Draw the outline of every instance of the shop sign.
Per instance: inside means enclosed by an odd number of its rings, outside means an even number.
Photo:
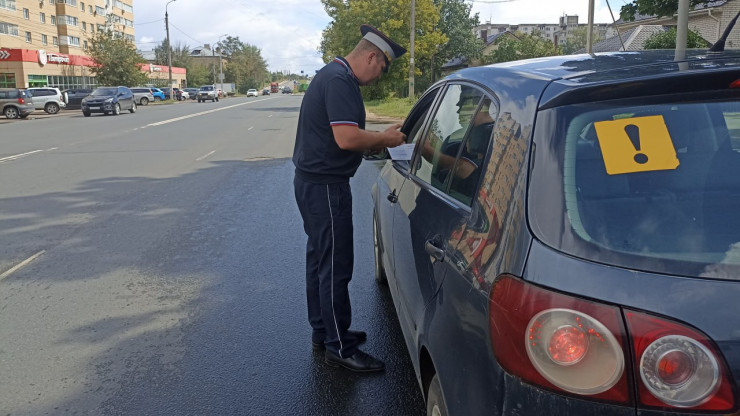
[[[157,66],[155,65],[151,64],[149,65],[150,69],[150,73],[153,72],[161,72],[162,70],[163,69],[159,66]]]
[[[0,59],[3,60],[7,59],[10,57],[10,53],[8,51],[4,50],[0,50]]]
[[[67,55],[52,53],[48,53],[43,50],[38,50],[38,59],[39,63],[43,66],[48,63],[65,64],[70,64],[70,57]]]

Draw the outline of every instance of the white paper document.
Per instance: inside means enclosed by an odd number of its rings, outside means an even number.
[[[410,143],[391,148],[388,148],[388,152],[393,160],[405,160],[407,161],[411,159],[415,145],[415,143]]]

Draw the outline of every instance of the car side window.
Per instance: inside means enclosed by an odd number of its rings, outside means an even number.
[[[456,160],[462,149],[462,144],[483,94],[482,92],[468,85],[453,84],[448,87],[419,146],[419,155],[416,159],[412,173],[423,181],[444,192],[447,186],[450,174],[455,166]]]
[[[461,147],[461,151],[451,175],[451,181],[449,191],[450,196],[470,206],[475,195],[483,167],[484,160],[490,146],[494,125],[498,115],[498,107],[495,102],[488,97],[484,97],[472,119],[472,124],[466,137]]]

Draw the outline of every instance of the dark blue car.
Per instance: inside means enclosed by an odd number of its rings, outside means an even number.
[[[740,88],[740,53],[713,54],[694,50],[685,61],[675,62],[673,50],[553,57],[462,70],[430,87],[411,111],[403,127],[414,150],[410,160],[387,160],[373,189],[376,279],[388,285],[429,415],[640,415],[737,414],[740,377]]]

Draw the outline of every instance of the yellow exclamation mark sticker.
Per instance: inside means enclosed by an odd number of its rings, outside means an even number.
[[[661,170],[672,170],[678,167],[679,163],[673,143],[665,123],[663,116],[652,116],[629,118],[610,121],[595,122],[594,125],[602,152],[608,175]]]

